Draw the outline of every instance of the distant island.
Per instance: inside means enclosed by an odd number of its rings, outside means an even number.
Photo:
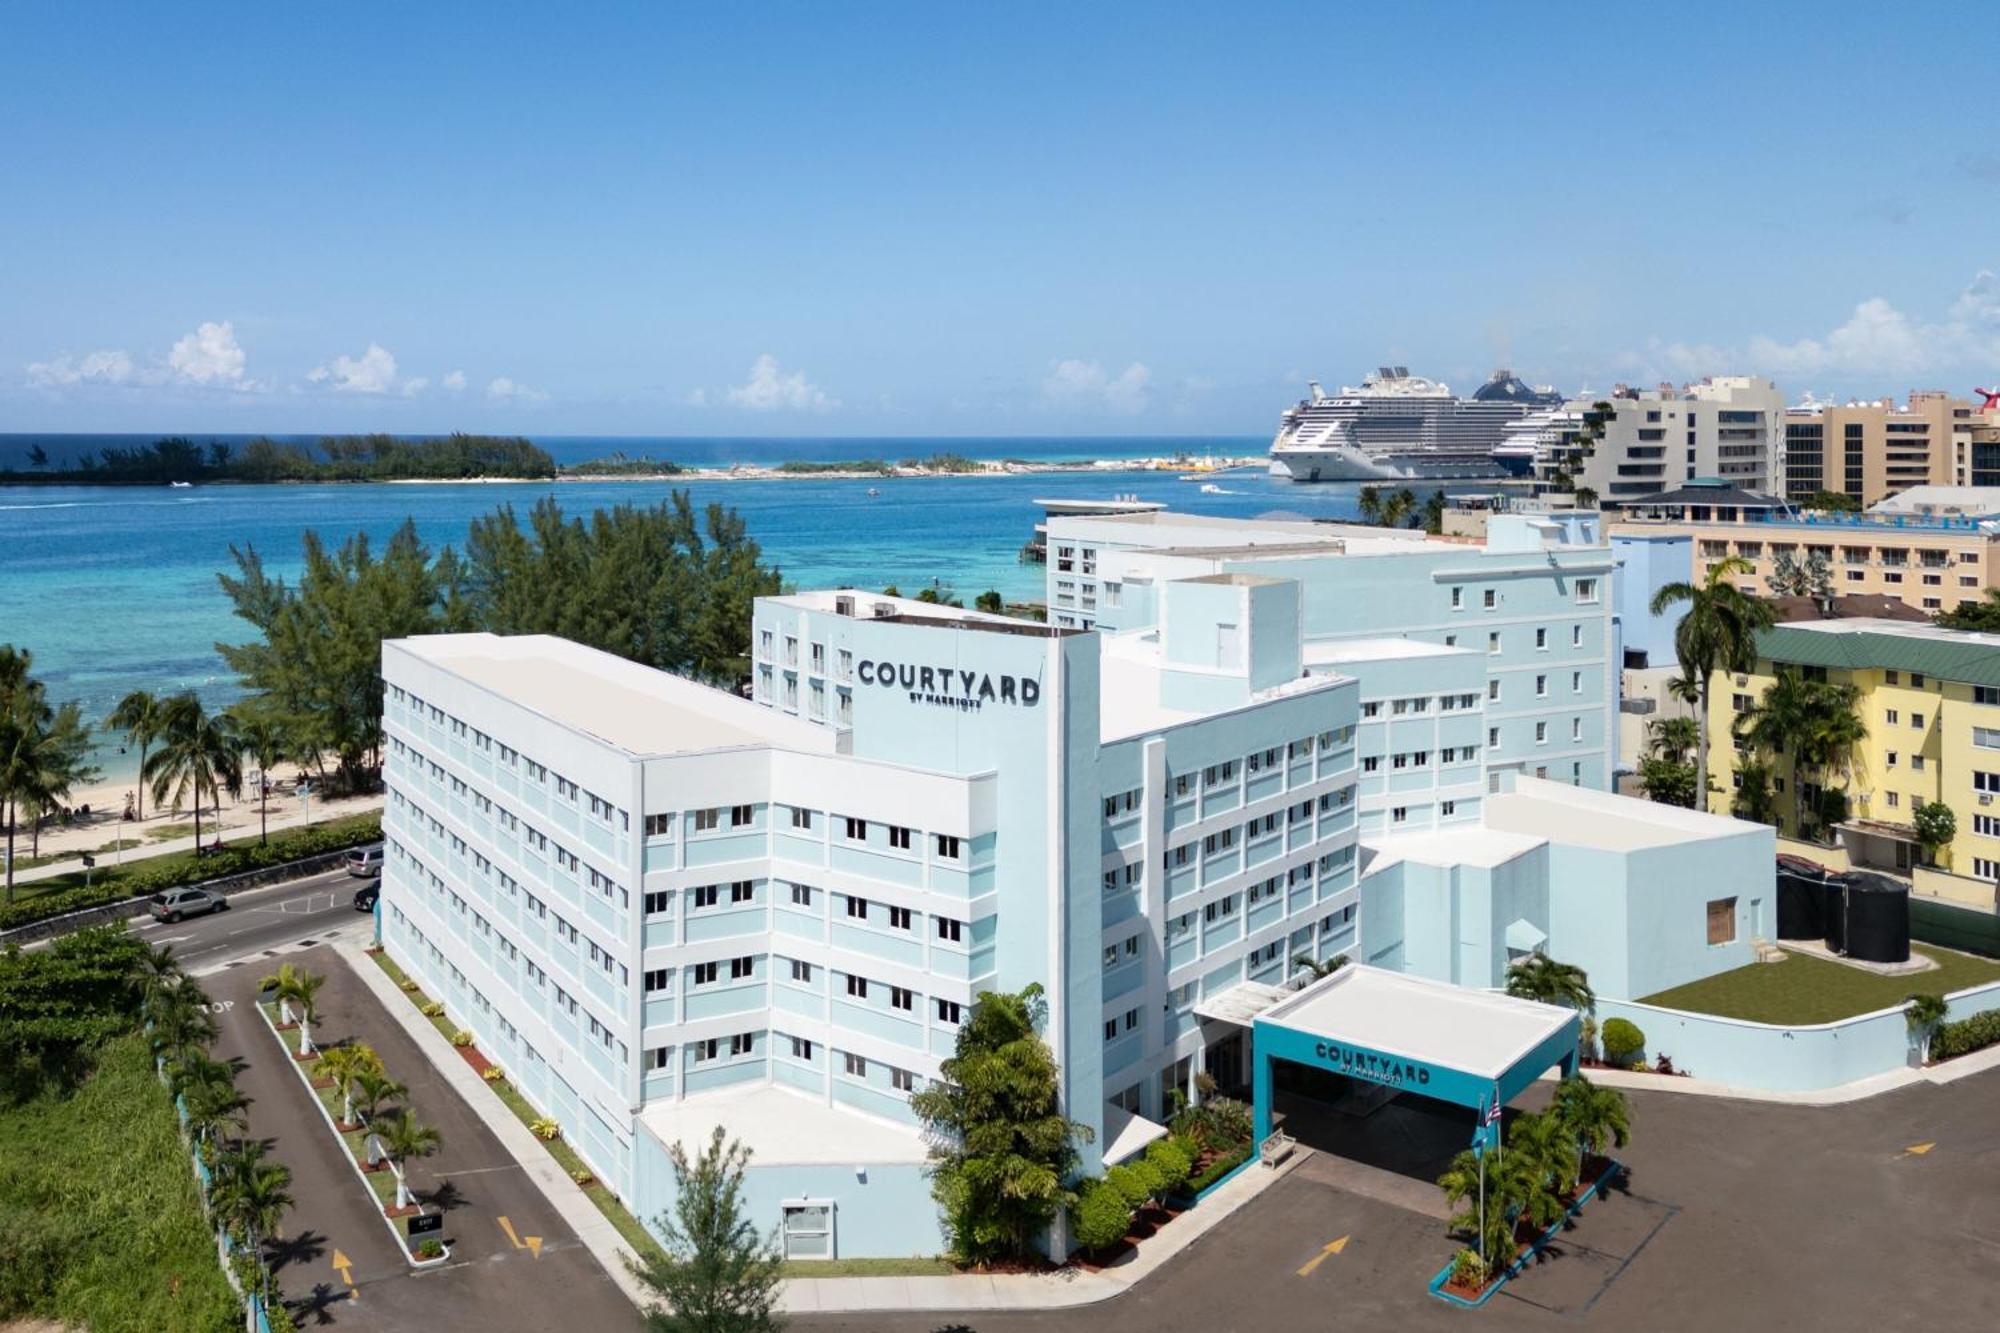
[[[383,434],[322,437],[312,444],[281,442],[259,436],[238,449],[223,441],[200,444],[185,437],[167,437],[139,447],[106,447],[65,467],[52,466],[40,445],[29,451],[29,468],[0,471],[0,484],[162,485],[180,483],[266,483],[489,479],[548,480],[558,472],[552,456],[525,438],[455,433],[444,438],[410,439]]]

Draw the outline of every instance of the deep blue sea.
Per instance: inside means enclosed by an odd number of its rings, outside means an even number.
[[[551,493],[572,513],[619,503],[654,503],[674,488],[667,482],[146,487],[0,487],[0,642],[28,647],[56,699],[80,699],[89,715],[101,717],[128,689],[195,690],[217,705],[237,692],[213,644],[245,636],[215,578],[232,567],[231,544],[255,546],[275,574],[296,574],[302,532],[313,528],[334,544],[359,529],[379,542],[407,516],[433,546],[462,543],[470,520],[509,502],[521,511]],[[757,480],[684,482],[698,503],[717,501],[736,508],[789,585],[921,588],[938,579],[966,597],[994,588],[1010,599],[1040,597],[1044,568],[1018,563],[1018,553],[1039,515],[1036,497],[1100,498],[1129,493],[1191,512],[1250,517],[1277,511],[1312,517],[1353,517],[1357,486],[1301,486],[1242,471],[1216,479],[1226,493],[1208,494],[1168,472],[1118,472],[862,480]],[[976,457],[1097,458],[1149,456],[1189,447],[1241,456],[1260,452],[1262,440],[849,440],[832,441],[542,440],[560,458],[595,457],[611,450],[701,462],[911,456],[948,449]],[[15,441],[34,437],[0,437],[0,460]],[[148,437],[93,437],[123,443]],[[102,760],[116,772],[115,751]]]

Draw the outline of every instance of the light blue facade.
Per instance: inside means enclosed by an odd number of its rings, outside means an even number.
[[[1653,595],[1667,583],[1688,581],[1692,568],[1692,536],[1683,534],[1616,533],[1609,539],[1617,567],[1613,579],[1613,602],[1619,637],[1629,664],[1635,668],[1671,666],[1675,664],[1674,632],[1679,620],[1679,612],[1654,616],[1650,606]]]

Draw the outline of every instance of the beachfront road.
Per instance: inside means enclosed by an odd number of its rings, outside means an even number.
[[[354,910],[353,893],[368,882],[339,870],[229,895],[229,911],[169,924],[159,923],[149,916],[130,919],[130,930],[150,944],[171,944],[184,969],[193,975],[207,975],[250,960],[263,960],[340,935],[372,935],[374,915]]]

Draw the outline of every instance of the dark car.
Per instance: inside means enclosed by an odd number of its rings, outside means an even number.
[[[361,912],[373,912],[380,893],[380,881],[379,877],[354,892],[352,900],[354,910]]]

